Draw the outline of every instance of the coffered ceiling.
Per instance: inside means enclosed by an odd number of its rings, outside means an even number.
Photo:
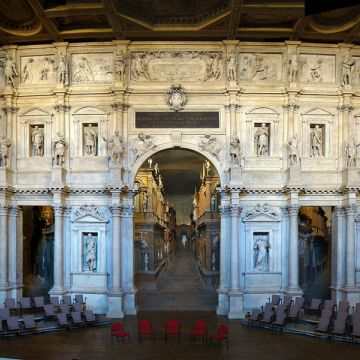
[[[271,41],[298,40],[311,42],[350,43],[360,43],[360,5],[344,8],[310,16],[304,16],[304,1],[292,0],[273,1],[269,0],[61,0],[8,0],[0,2],[0,44],[14,44],[39,43],[55,41],[86,41],[124,39],[133,40],[216,40],[235,39],[245,41]]]

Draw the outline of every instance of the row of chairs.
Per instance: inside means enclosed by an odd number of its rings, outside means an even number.
[[[203,342],[207,343],[208,337],[208,324],[203,320],[197,320],[193,325],[193,330],[189,334],[190,343],[200,336]],[[144,336],[148,336],[153,343],[155,343],[155,330],[153,329],[152,322],[148,320],[140,320],[138,323],[138,342],[142,343]],[[181,336],[181,323],[177,320],[167,320],[165,324],[165,329],[164,333],[165,341],[166,344],[169,336],[177,336],[180,344]],[[219,325],[216,333],[210,335],[210,345],[213,341],[220,345],[225,340],[228,348],[228,327],[225,325]],[[126,337],[130,343],[130,334],[124,330],[122,323],[113,323],[111,329],[111,341],[115,338],[117,338],[118,342],[121,337],[125,343]]]

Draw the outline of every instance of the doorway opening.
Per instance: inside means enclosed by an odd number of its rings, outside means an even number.
[[[54,216],[52,207],[48,206],[23,206],[23,282],[24,280],[23,296],[40,296],[47,295],[49,290],[53,285],[54,239]]]
[[[215,289],[218,283],[220,251],[220,217],[218,212],[219,196],[216,190],[220,183],[219,176],[213,164],[202,155],[191,150],[177,149],[170,149],[158,152],[144,162],[136,175],[135,184],[139,191],[134,200],[135,208],[134,265],[136,286],[139,290],[138,303],[140,310],[172,310],[172,307],[193,310],[215,310],[216,302],[216,294]],[[204,289],[204,298],[201,302],[196,300],[199,294]],[[195,298],[190,301],[191,295]]]
[[[331,207],[325,206],[305,206],[300,208],[299,215],[299,283],[304,293],[304,297],[308,300],[314,298],[327,299],[331,299],[331,292],[330,288],[331,284],[331,224]]]

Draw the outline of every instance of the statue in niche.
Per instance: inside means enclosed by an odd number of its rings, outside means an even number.
[[[296,53],[293,53],[290,58],[289,63],[288,74],[290,83],[295,82],[297,81],[298,71],[298,57]]]
[[[231,81],[236,81],[237,77],[237,57],[235,53],[233,52],[229,55],[227,69],[228,80]]]
[[[149,256],[147,251],[144,251],[143,255],[144,261],[144,271],[149,271]]]
[[[65,85],[68,85],[68,70],[66,58],[64,54],[61,54],[57,68],[58,73],[58,83]]]
[[[315,127],[313,128],[310,136],[311,140],[311,156],[314,157],[318,157],[322,156],[323,139],[322,136],[322,130],[319,125],[315,125]]]
[[[209,176],[209,172],[211,167],[211,164],[206,158],[204,164],[205,172],[205,176]]]
[[[62,166],[64,162],[64,156],[66,144],[64,136],[61,135],[60,132],[57,132],[56,135],[53,140],[53,146],[52,144],[53,152],[53,162],[54,160],[56,166]]]
[[[255,240],[253,251],[253,259],[254,263],[253,264],[254,270],[263,271],[269,271],[269,249],[270,247],[268,235],[264,235],[256,235],[254,236]]]
[[[50,71],[54,70],[54,60],[53,60],[49,57],[44,57],[42,67],[40,73],[40,80],[43,81],[48,80],[48,76]]]
[[[96,156],[97,138],[97,134],[92,125],[93,124],[89,124],[84,130],[85,142],[85,146],[86,154],[90,156]]]
[[[256,154],[258,156],[264,156],[268,154],[268,143],[269,137],[268,128],[265,123],[262,123],[260,128],[255,132],[255,135],[254,140],[255,138]]]
[[[23,83],[32,83],[33,77],[32,70],[33,58],[28,58],[26,63],[23,68],[22,72],[23,78]]]
[[[33,130],[31,140],[32,138],[32,145],[34,149],[35,156],[39,156],[39,157],[43,156],[44,150],[44,133],[43,129],[36,125]]]
[[[207,61],[205,75],[203,81],[206,81],[210,79],[218,80],[221,76],[221,72],[219,63],[220,59],[220,54],[209,54],[208,58],[209,60]]]
[[[289,139],[286,145],[288,150],[290,166],[297,166],[299,162],[298,149],[298,142],[297,135],[295,135]]]
[[[123,152],[124,147],[123,142],[120,136],[119,135],[119,131],[115,129],[115,132],[113,136],[108,140],[103,136],[103,140],[107,143],[112,143],[113,145],[110,152],[110,158],[112,162],[113,165],[120,165],[121,156]]]
[[[241,149],[239,137],[236,135],[236,131],[233,131],[233,135],[231,136],[230,143],[230,161],[231,165],[241,166]]]
[[[219,160],[219,154],[221,150],[221,145],[218,140],[218,139],[211,135],[208,134],[203,136],[198,145],[202,151],[206,151],[208,152],[218,160]]]
[[[212,267],[212,271],[215,271],[216,269],[216,257],[215,250],[212,250],[211,261]]]
[[[85,244],[85,271],[89,271],[93,272],[96,271],[97,266],[96,262],[96,237],[95,237],[90,233],[88,233],[86,237]]]
[[[121,54],[117,55],[115,61],[115,72],[118,77],[119,82],[123,82],[124,81],[125,69],[126,65],[125,60],[125,58],[122,51]]]
[[[4,70],[5,84],[8,85],[13,86],[11,87],[15,88],[14,77],[18,75],[15,64],[12,60],[10,56],[7,54],[6,53],[5,59],[3,63]]]
[[[134,142],[132,149],[135,158],[134,161],[135,161],[139,158],[141,154],[156,146],[155,145],[153,139],[152,135],[148,135],[143,132],[139,133],[137,138]]]
[[[147,212],[148,204],[148,194],[145,190],[143,193],[142,203],[143,211],[143,212]]]
[[[73,76],[73,81],[76,82],[80,82],[93,81],[94,77],[92,69],[89,62],[86,57],[82,57],[80,62],[77,64],[76,69]]]
[[[196,192],[193,197],[193,211],[192,218],[195,223],[197,220],[197,211],[198,205],[197,196]]]
[[[7,139],[3,134],[0,139],[0,167],[8,167],[10,163],[11,145],[11,143],[9,139]]]
[[[345,85],[349,85],[351,80],[351,75],[352,69],[355,64],[355,61],[349,53],[344,57],[342,65],[342,84]]]
[[[346,166],[349,167],[354,167],[356,166],[357,148],[359,145],[355,134],[352,134],[347,140],[345,144],[345,154]]]
[[[322,60],[323,59],[319,58],[314,65],[310,68],[311,70],[310,74],[313,81],[319,82],[323,81],[322,74]]]
[[[212,212],[216,212],[216,199],[215,194],[211,194],[210,203],[210,207]]]

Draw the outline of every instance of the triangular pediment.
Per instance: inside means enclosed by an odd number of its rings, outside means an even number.
[[[263,212],[259,213],[255,213],[249,212],[244,219],[244,222],[279,222],[280,220],[278,216],[274,213],[270,212],[265,213]]]
[[[43,109],[41,109],[36,107],[29,110],[28,110],[21,114],[21,116],[49,116],[49,117],[53,116],[53,114]]]
[[[72,220],[73,222],[82,223],[103,223],[108,222],[108,220],[96,215],[90,214],[85,214],[76,217]]]
[[[320,116],[333,116],[335,115],[326,110],[319,108],[313,108],[303,113],[302,115],[306,115],[313,116],[313,115]]]

